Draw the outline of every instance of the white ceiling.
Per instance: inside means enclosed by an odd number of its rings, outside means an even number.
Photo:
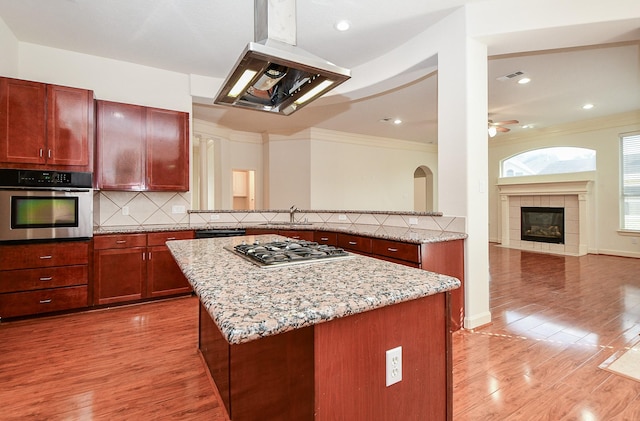
[[[188,74],[195,74],[223,79],[247,43],[253,40],[253,0],[0,0],[0,16],[20,41],[121,60]],[[532,44],[525,33],[486,39],[490,54],[511,53],[491,57],[489,63],[489,114],[494,121],[515,119],[542,128],[564,123],[640,109],[640,24],[628,22],[628,27],[599,27],[600,31],[585,31],[585,46],[599,42],[624,41],[600,46],[523,53],[516,45]],[[299,47],[346,68],[355,68],[382,56],[416,36],[461,5],[489,0],[366,0],[306,0],[297,2],[297,43]],[[289,117],[211,105],[194,104],[193,116],[237,130],[286,132],[312,127],[431,143],[437,143],[437,74],[432,73],[417,80],[375,95],[357,100],[319,100]],[[561,34],[557,31],[535,34],[536,44],[550,49],[560,45],[553,39]],[[533,79],[529,85],[517,85],[514,80],[500,82],[495,78],[520,70]],[[333,28],[339,19],[348,19],[352,24],[352,30],[342,33]],[[397,127],[380,119],[400,117],[405,122]],[[590,101],[597,106],[585,112],[580,105]],[[434,63],[426,62],[422,66],[428,70]],[[511,126],[514,133],[523,129],[518,126]],[[581,45],[578,38],[571,45]]]

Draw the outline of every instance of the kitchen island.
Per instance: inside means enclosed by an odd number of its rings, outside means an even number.
[[[311,420],[346,419],[354,420],[425,419],[443,420],[451,418],[451,366],[448,293],[460,285],[458,279],[355,254],[347,259],[265,269],[259,267],[223,248],[243,242],[268,241],[279,237],[265,235],[228,238],[170,241],[167,245],[200,300],[200,349],[230,418],[236,421],[255,419]],[[402,346],[402,381],[386,387],[385,351]]]

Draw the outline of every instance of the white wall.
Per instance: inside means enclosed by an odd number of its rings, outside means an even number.
[[[194,135],[213,139],[217,146],[215,168],[216,190],[221,192],[220,197],[216,197],[216,209],[231,209],[231,169],[251,169],[256,171],[257,203],[256,208],[287,209],[294,204],[300,209],[391,210],[413,211],[413,174],[416,168],[422,165],[429,167],[437,175],[437,151],[434,146],[316,129],[308,130],[289,136],[268,135],[263,138],[256,134],[229,131],[196,119],[194,123]]]
[[[594,232],[589,243],[589,252],[618,255],[640,257],[640,245],[631,243],[634,237],[619,235],[619,195],[620,189],[619,140],[620,134],[640,131],[640,111],[603,118],[583,121],[575,123],[531,132],[525,135],[504,136],[491,142],[489,148],[489,179],[491,187],[490,196],[489,222],[490,226],[490,240],[498,243],[501,236],[501,206],[499,192],[495,186],[499,176],[500,161],[519,153],[538,148],[556,146],[571,146],[588,148],[596,150],[597,168],[594,188],[595,214],[589,224]],[[561,181],[565,177],[558,174],[557,179]]]
[[[213,162],[209,162],[208,172],[213,174],[214,192],[215,190],[214,208],[228,210],[233,209],[232,190],[232,170],[255,170],[256,197],[255,202],[256,209],[263,208],[264,196],[265,170],[263,160],[263,143],[261,135],[255,133],[237,132],[219,127],[212,123],[200,120],[193,120],[193,136],[209,139],[214,143]],[[200,162],[193,162],[193,166],[198,166]],[[194,170],[194,174],[199,172]]]
[[[414,211],[414,173],[417,167],[424,165],[437,174],[437,150],[433,146],[387,139],[363,138],[348,134],[314,130],[312,134],[313,138],[311,145],[311,209],[379,210],[400,211]]]
[[[101,99],[188,112],[191,112],[192,104],[188,75],[130,63],[27,43],[19,43],[19,62],[20,78],[93,90],[96,99]]]
[[[17,78],[18,76],[18,42],[17,40],[2,18],[0,16],[0,57],[2,57],[0,61],[0,75]]]

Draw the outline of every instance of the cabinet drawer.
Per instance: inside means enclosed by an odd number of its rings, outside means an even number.
[[[43,289],[87,284],[87,265],[78,265],[74,266],[69,266],[45,268],[4,271],[0,271],[0,293],[23,291]]]
[[[166,241],[175,240],[189,239],[193,239],[195,236],[193,231],[170,231],[166,232],[159,232],[151,233],[147,234],[147,246],[156,246],[165,245]]]
[[[6,245],[0,246],[0,270],[8,270],[59,266],[88,264],[88,241],[80,242],[42,243],[35,244],[15,245]]]
[[[47,289],[34,291],[0,294],[0,318],[14,317],[35,314],[79,308],[87,307],[87,286],[70,287]]]
[[[297,230],[279,230],[278,234],[285,237],[297,240],[301,240],[312,241],[313,239],[313,231]]]
[[[101,249],[117,249],[135,247],[145,247],[147,240],[146,234],[110,234],[108,235],[100,235],[94,236],[94,249],[98,250]]]
[[[333,232],[316,231],[315,233],[314,231],[314,241],[318,243],[319,244],[323,244],[336,246],[337,244],[337,233]]]
[[[372,239],[368,237],[364,237],[355,235],[338,233],[337,238],[338,246],[344,249],[355,251],[368,254],[372,253]]]
[[[388,240],[375,240],[373,243],[373,254],[381,256],[384,256],[415,263],[420,263],[420,245],[416,244],[406,243]]]

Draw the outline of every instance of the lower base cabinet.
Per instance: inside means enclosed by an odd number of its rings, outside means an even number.
[[[89,306],[88,281],[89,253],[89,241],[70,241],[55,243],[47,242],[16,245],[0,245],[0,318],[11,318],[83,308]]]
[[[134,301],[150,298],[188,293],[192,290],[186,279],[173,259],[165,243],[171,240],[195,238],[193,231],[176,231],[145,234],[118,234],[98,235],[94,237],[94,305],[101,305]]]

